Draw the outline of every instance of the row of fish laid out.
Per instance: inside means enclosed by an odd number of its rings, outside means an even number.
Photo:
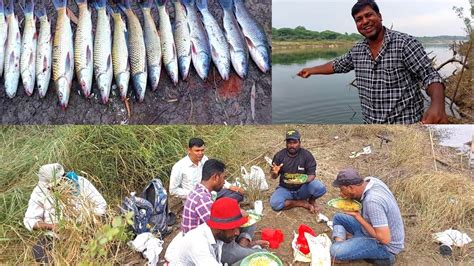
[[[0,44],[4,43],[4,48],[0,47],[0,72],[4,77],[4,86],[8,97],[13,98],[16,94],[21,75],[22,84],[27,95],[32,96],[36,84],[41,99],[47,92],[51,76],[62,108],[67,108],[74,73],[85,97],[91,97],[93,77],[95,79],[103,103],[107,103],[113,81],[118,89],[123,100],[127,97],[130,78],[138,101],[143,101],[148,84],[154,91],[158,88],[162,63],[174,85],[178,84],[179,72],[183,80],[187,79],[190,71],[191,61],[201,79],[206,80],[212,60],[224,81],[230,77],[231,65],[241,78],[246,78],[249,62],[249,54],[260,70],[265,73],[270,69],[270,54],[268,41],[262,28],[247,10],[243,0],[218,0],[223,10],[223,31],[208,8],[207,0],[173,0],[175,16],[173,28],[166,5],[167,0],[155,0],[158,7],[159,25],[158,31],[151,12],[154,0],[145,0],[141,5],[144,22],[143,28],[131,7],[130,0],[124,0],[122,4],[112,7],[104,0],[95,0],[93,4],[97,11],[94,36],[91,11],[86,0],[75,0],[79,10],[76,32],[73,34],[67,8],[68,0],[52,0],[57,12],[54,39],[51,33],[51,26],[42,2],[35,8],[35,0],[26,0],[23,8],[24,16],[23,34],[21,36],[18,20],[14,12],[13,0],[9,0],[9,5],[4,6],[4,0],[0,0]],[[39,33],[36,29],[36,18],[40,21]],[[113,30],[111,28],[110,14],[113,20]],[[122,17],[123,13],[126,17],[126,23]]]

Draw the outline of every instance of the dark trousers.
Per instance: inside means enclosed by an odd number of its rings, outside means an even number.
[[[50,256],[48,254],[52,249],[52,237],[42,235],[39,239],[37,243],[33,246],[33,255],[36,262],[44,264],[49,264],[51,260]]]
[[[243,195],[238,192],[233,191],[228,189],[223,188],[218,192],[217,193],[217,199],[224,197],[231,198],[236,200],[240,203],[244,199]]]

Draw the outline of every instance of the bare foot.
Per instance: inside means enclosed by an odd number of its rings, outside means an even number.
[[[256,240],[252,242],[252,246],[258,245],[261,246],[261,247],[266,249],[269,248],[269,241],[263,240]]]
[[[316,209],[314,205],[309,203],[308,201],[303,207],[307,209],[309,212],[313,214],[316,213]]]
[[[321,210],[322,210],[320,206],[317,205],[316,200],[317,199],[314,199],[310,198],[309,200],[308,198],[308,203],[314,206],[315,211],[317,212],[321,212]]]

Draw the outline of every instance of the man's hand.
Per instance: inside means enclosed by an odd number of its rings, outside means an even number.
[[[280,171],[282,166],[283,166],[283,163],[279,164],[281,165],[275,165],[277,164],[273,163],[272,164],[271,172],[272,178],[276,178],[278,175]]]
[[[311,76],[311,68],[305,68],[303,69],[297,73],[297,75],[303,78],[309,78],[307,77]]]
[[[228,189],[235,192],[239,193],[243,195],[244,193],[244,189],[236,186],[230,186]]]
[[[427,87],[427,92],[431,99],[431,104],[427,111],[424,115],[421,121],[424,124],[448,124],[448,118],[445,111],[445,102],[444,85],[441,83],[432,83]]]
[[[344,213],[348,215],[352,216],[357,219],[358,217],[362,217],[361,216],[360,212],[356,211],[356,212],[345,211]]]
[[[445,111],[445,110],[444,106],[435,106],[431,105],[428,109],[426,113],[424,115],[421,121],[424,124],[447,124],[448,122],[448,117]]]

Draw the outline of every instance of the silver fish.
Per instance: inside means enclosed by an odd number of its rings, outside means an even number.
[[[23,86],[27,95],[30,96],[32,95],[34,90],[36,73],[35,69],[36,65],[37,34],[36,27],[36,19],[34,13],[34,4],[33,0],[29,0],[23,9],[25,15],[22,40],[20,62],[20,70]]]
[[[74,49],[75,73],[83,94],[87,99],[91,95],[93,75],[93,31],[91,13],[88,7],[88,0],[76,0],[79,10],[79,14],[77,26],[75,34]]]
[[[190,29],[189,24],[187,18],[186,11],[185,7],[181,4],[179,0],[173,0],[175,9],[175,28],[174,35],[177,53],[178,55],[178,64],[179,70],[183,79],[186,80],[188,76],[191,62],[191,47]]]
[[[112,53],[112,36],[109,16],[108,16],[106,8],[107,0],[100,0],[96,2],[97,15],[96,28],[96,33],[94,41],[93,57],[94,75],[101,95],[102,103],[106,104],[108,101],[113,78]]]
[[[246,42],[233,11],[233,0],[218,0],[224,12],[223,18],[223,22],[225,33],[226,38],[229,44],[230,50],[231,61],[234,68],[237,73],[241,78],[245,78],[248,72],[248,66],[249,54]]]
[[[73,38],[73,34],[70,23],[70,20],[67,14],[67,0],[53,0],[53,3],[57,11],[58,15],[56,22],[55,32],[53,44],[53,58],[52,62],[53,68],[53,80],[58,96],[61,108],[64,110],[67,109],[74,72],[74,59]]]
[[[211,58],[209,41],[207,35],[201,20],[198,14],[196,9],[194,0],[182,0],[187,12],[187,18],[190,30],[191,46],[191,51],[192,63],[198,74],[203,80],[207,79],[210,66]]]
[[[115,83],[119,90],[122,101],[125,101],[127,96],[130,77],[129,57],[127,43],[127,34],[128,34],[125,22],[123,20],[120,12],[113,11],[112,16],[114,20],[114,28],[113,39],[112,54],[113,68]]]
[[[36,83],[38,90],[40,98],[42,98],[46,95],[49,85],[51,76],[52,64],[52,48],[51,25],[46,12],[43,4],[40,8],[36,9],[36,14],[39,19],[40,23],[40,28],[38,38],[38,42],[36,58]]]
[[[252,16],[245,7],[244,0],[234,0],[235,4],[235,14],[238,21],[240,25],[248,46],[250,54],[253,60],[261,71],[265,73],[270,70],[270,54],[268,41],[265,33],[262,28],[258,23]]]
[[[124,0],[124,6],[119,5],[126,15],[128,20],[128,27],[129,37],[128,41],[130,65],[131,70],[132,80],[134,86],[136,97],[139,102],[143,101],[145,96],[147,81],[146,47],[145,46],[142,28],[138,19],[131,8],[130,0]]]
[[[8,33],[8,24],[5,15],[4,5],[4,1],[0,0],[0,77],[4,76],[3,75],[4,64],[5,56],[5,51]]]
[[[167,0],[156,0],[158,6],[159,14],[159,20],[160,36],[163,58],[163,62],[168,74],[175,86],[178,82],[178,69],[177,54],[173,34],[169,16],[166,6]]]
[[[161,71],[161,63],[162,57],[160,36],[159,35],[151,13],[151,9],[153,5],[153,0],[147,0],[142,6],[142,10],[144,17],[144,36],[146,49],[148,69],[148,77],[150,85],[154,92],[158,87]]]
[[[6,8],[5,13],[7,18],[8,26],[8,34],[5,55],[4,80],[4,84],[6,92],[7,97],[11,98],[15,97],[17,91],[20,75],[20,64],[21,42],[21,34],[19,28],[19,23],[14,13],[13,1],[10,1],[9,6]]]
[[[196,4],[202,15],[203,23],[206,29],[208,36],[210,44],[211,50],[211,54],[213,61],[217,68],[222,78],[226,81],[229,77],[230,71],[230,59],[229,46],[223,32],[215,19],[208,9],[207,0],[196,0]]]

